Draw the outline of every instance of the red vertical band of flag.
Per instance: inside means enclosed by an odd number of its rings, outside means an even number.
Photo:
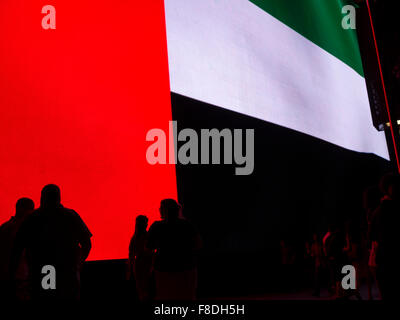
[[[19,197],[32,197],[38,206],[41,187],[50,182],[61,186],[63,204],[77,211],[93,233],[93,247],[90,259],[127,258],[129,239],[133,232],[135,215],[140,214],[148,215],[151,221],[158,219],[159,201],[165,197],[177,197],[175,167],[171,165],[149,165],[146,160],[146,133],[153,128],[160,128],[167,132],[171,113],[164,8],[163,1],[75,1],[52,0],[49,4],[42,1],[5,0],[0,3],[0,223],[6,221],[13,213],[15,203]],[[42,6],[52,4],[56,10],[56,30],[42,29]]]

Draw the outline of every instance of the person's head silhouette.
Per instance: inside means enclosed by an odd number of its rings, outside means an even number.
[[[389,196],[389,192],[390,192],[389,188],[392,186],[396,179],[396,174],[391,172],[386,174],[380,179],[379,185],[380,191],[381,191],[383,195]]]
[[[54,184],[50,184],[45,186],[42,190],[40,203],[41,207],[47,208],[52,207],[56,207],[60,206],[61,201],[60,188]]]
[[[142,215],[138,215],[136,218],[135,229],[135,233],[142,233],[146,232],[148,224],[148,219],[146,216]]]
[[[180,204],[178,203],[173,199],[165,199],[161,201],[160,210],[160,214],[162,219],[165,220],[171,220],[178,219],[180,210],[181,208]]]
[[[21,198],[17,201],[16,206],[16,210],[15,217],[18,219],[22,219],[26,217],[28,215],[33,212],[34,208],[34,201],[28,198]]]
[[[367,211],[371,211],[375,209],[379,206],[382,195],[380,188],[376,185],[377,186],[371,186],[366,189],[363,194],[363,208]]]

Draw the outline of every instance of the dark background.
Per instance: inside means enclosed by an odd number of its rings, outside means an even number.
[[[177,175],[179,200],[184,206],[184,215],[195,224],[203,237],[205,248],[201,261],[199,286],[205,295],[243,294],[247,291],[272,290],[279,288],[280,251],[278,246],[281,239],[302,250],[306,240],[310,240],[312,233],[325,234],[330,223],[342,222],[350,219],[364,223],[365,217],[362,207],[362,192],[368,186],[377,184],[381,175],[390,170],[389,162],[371,154],[364,154],[353,152],[301,133],[256,119],[181,96],[172,93],[173,118],[178,121],[178,131],[184,128],[193,128],[200,134],[200,129],[255,128],[255,168],[253,174],[248,176],[235,176],[234,165],[177,165]]]

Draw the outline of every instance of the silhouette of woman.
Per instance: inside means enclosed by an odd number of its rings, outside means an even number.
[[[150,285],[150,278],[152,266],[152,251],[146,248],[148,219],[145,215],[139,215],[136,219],[134,236],[132,236],[129,247],[129,260],[130,272],[135,278],[137,294],[140,301],[145,301],[149,299]]]

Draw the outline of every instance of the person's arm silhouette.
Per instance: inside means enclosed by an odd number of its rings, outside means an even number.
[[[92,247],[91,241],[90,237],[86,237],[88,238],[83,239],[80,244],[81,246],[81,264],[83,264],[89,255],[90,251]]]
[[[74,218],[76,229],[78,239],[80,248],[79,267],[81,267],[89,255],[90,252],[92,247],[91,239],[92,235],[88,228],[84,222],[78,214],[74,211],[72,211]]]

